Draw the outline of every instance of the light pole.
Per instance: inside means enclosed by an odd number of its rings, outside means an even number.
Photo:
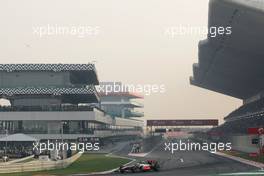
[[[61,121],[61,140],[63,144],[63,139],[64,129],[64,125],[66,125],[68,123],[64,121]]]
[[[7,152],[7,150],[6,152],[7,146],[7,142],[8,130],[6,128],[5,132],[6,136],[5,147],[5,156]]]
[[[64,131],[63,127],[64,129],[64,124],[67,124],[67,122],[61,121],[61,143],[63,144],[59,146],[64,146],[63,143],[63,136]],[[62,147],[61,152],[61,157],[63,160],[64,156],[63,158],[63,153],[64,151]]]
[[[8,133],[8,129],[5,129],[6,138],[5,143],[5,157],[4,155],[5,159],[4,159],[6,163],[7,159],[7,139]]]
[[[61,141],[63,144],[63,131],[64,123],[65,122],[61,121]]]

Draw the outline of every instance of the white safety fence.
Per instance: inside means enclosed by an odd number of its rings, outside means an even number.
[[[0,168],[1,166],[2,165],[11,164],[16,163],[20,163],[26,160],[28,160],[34,157],[34,155],[33,155],[26,157],[22,158],[9,161],[4,163],[0,163]]]
[[[20,163],[8,164],[4,164],[0,165],[0,173],[6,173],[25,172],[38,171],[47,170],[58,169],[67,167],[78,159],[82,154],[83,153],[78,153],[73,156],[69,158],[63,160],[53,161],[39,161]]]

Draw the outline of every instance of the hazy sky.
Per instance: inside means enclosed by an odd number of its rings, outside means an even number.
[[[192,64],[198,61],[198,41],[205,38],[205,35],[199,34],[170,36],[166,35],[166,29],[179,26],[207,26],[208,0],[196,0],[190,1],[180,0],[59,0],[0,0],[0,23],[1,27],[0,38],[0,53],[1,63],[87,63],[95,60],[100,81],[120,81],[131,84],[164,84],[166,88],[166,93],[146,96],[144,101],[146,118],[221,118],[240,105],[242,101],[190,85],[189,78],[192,74]],[[82,38],[72,35],[63,35],[39,36],[33,31],[38,27],[48,26],[90,26],[99,28],[99,33],[95,36],[89,36]]]

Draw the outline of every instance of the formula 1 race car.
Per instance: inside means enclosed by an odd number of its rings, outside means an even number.
[[[158,171],[159,171],[160,167],[157,161],[155,160],[149,160],[145,161],[141,161],[133,165],[127,166],[120,166],[119,171],[121,173],[125,173],[130,172],[134,173],[139,172]]]

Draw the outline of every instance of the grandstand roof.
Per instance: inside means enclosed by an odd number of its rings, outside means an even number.
[[[232,34],[214,37],[209,37],[205,40],[199,43],[199,63],[193,65],[193,75],[190,79],[191,84],[214,91],[241,99],[245,99],[255,95],[264,89],[264,71],[263,67],[264,63],[264,15],[264,2],[262,1],[252,2],[244,0],[210,0],[208,26],[224,26],[222,27],[231,26],[232,28]]]
[[[94,84],[98,85],[99,83],[96,70],[94,64],[0,64],[0,71],[7,72],[40,72],[47,71],[58,72],[62,72],[69,71],[71,74],[71,79],[72,79],[76,82],[80,83],[81,82],[87,84]]]
[[[6,98],[18,96],[26,96],[28,97],[36,95],[49,95],[58,96],[62,97],[63,102],[74,102],[79,103],[94,102],[98,102],[99,98],[95,88],[94,86],[85,86],[87,87],[82,87],[78,88],[74,87],[75,88],[66,88],[46,87],[32,87],[12,88],[0,88],[0,98]]]
[[[9,72],[16,71],[52,71],[56,72],[67,71],[84,71],[95,70],[95,68],[94,64],[0,64],[0,71],[5,71]]]
[[[34,87],[16,88],[0,88],[0,96],[3,95],[8,95],[6,96],[13,95],[40,95],[44,94],[45,95],[50,94],[54,95],[71,94],[95,94],[96,92],[95,88],[92,86],[88,87],[82,88],[64,88],[38,87]]]

